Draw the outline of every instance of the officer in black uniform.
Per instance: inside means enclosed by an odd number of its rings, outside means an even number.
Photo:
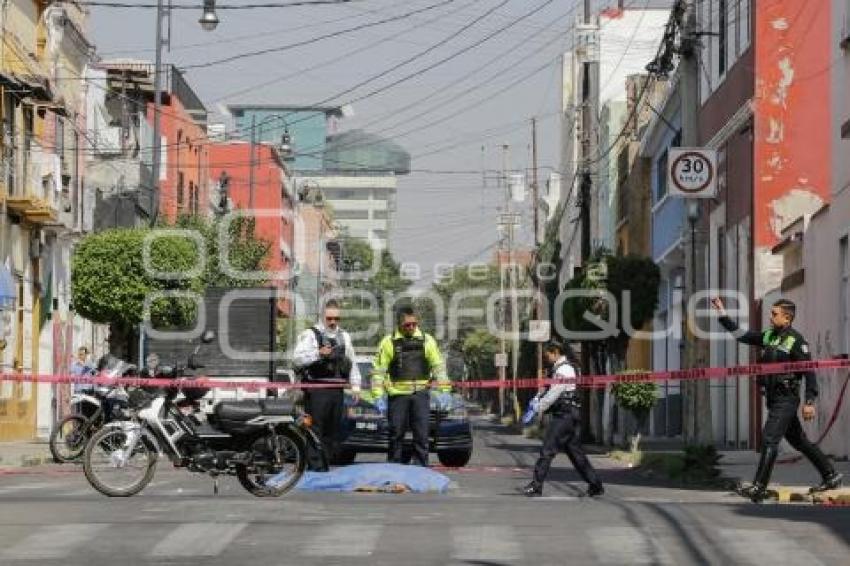
[[[812,488],[812,492],[824,491],[840,487],[843,475],[837,473],[832,464],[819,448],[808,440],[797,414],[800,403],[800,383],[805,378],[805,404],[802,410],[803,418],[808,421],[815,417],[815,400],[818,394],[817,378],[813,370],[760,376],[757,381],[765,395],[768,411],[768,415],[763,432],[763,442],[759,463],[752,485],[742,490],[742,494],[757,503],[765,499],[772,470],[778,454],[778,446],[783,437],[812,463],[822,476],[821,484]],[[771,309],[771,328],[762,332],[749,331],[736,334],[737,341],[762,348],[757,358],[758,363],[775,363],[805,361],[811,360],[811,354],[806,340],[791,326],[796,312],[796,305],[788,299],[780,299],[774,303]],[[733,334],[739,331],[738,325],[728,317],[721,299],[715,298],[711,302],[721,315],[719,321],[724,328]]]
[[[313,417],[313,429],[321,440],[323,453],[308,449],[308,468],[313,471],[327,471],[337,452],[344,407],[344,388],[350,387],[355,398],[360,394],[361,378],[354,356],[353,346],[349,334],[339,327],[340,311],[338,304],[332,300],[326,303],[323,313],[323,321],[300,334],[293,356],[294,362],[304,382],[327,385],[327,388],[314,388],[305,390],[305,411]]]
[[[552,384],[541,394],[536,397],[537,413],[551,416],[546,428],[540,455],[535,465],[533,480],[523,489],[523,493],[530,497],[541,496],[544,482],[554,458],[561,449],[566,453],[577,472],[589,485],[587,495],[592,497],[604,494],[604,487],[580,445],[580,407],[574,382]],[[566,346],[551,341],[544,349],[544,361],[548,368],[549,377],[553,379],[576,377],[576,373],[566,356]]]

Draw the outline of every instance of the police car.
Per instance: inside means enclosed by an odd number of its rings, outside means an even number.
[[[389,442],[389,424],[386,416],[381,414],[375,406],[370,387],[370,377],[372,370],[372,358],[358,355],[357,362],[363,380],[361,396],[355,404],[351,391],[346,391],[345,408],[342,427],[342,445],[336,463],[343,465],[353,463],[359,453],[387,453]],[[440,464],[449,467],[463,467],[469,462],[473,450],[472,429],[464,399],[458,394],[451,394],[451,402],[447,410],[441,410],[436,403],[436,392],[432,392],[429,439],[429,452],[436,453]],[[405,441],[403,456],[406,463],[412,457],[412,437],[408,431]]]

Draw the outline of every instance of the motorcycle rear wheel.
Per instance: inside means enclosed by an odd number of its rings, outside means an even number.
[[[268,448],[268,435],[262,437],[255,442],[252,448],[255,456],[255,461],[251,468],[244,465],[238,466],[236,470],[237,478],[242,486],[249,492],[258,497],[278,497],[293,489],[304,473],[306,466],[306,450],[304,440],[296,433],[290,429],[285,429],[275,432],[280,446],[282,465],[276,464],[270,459],[272,455]]]
[[[66,463],[79,459],[83,454],[93,426],[83,415],[70,415],[58,423],[51,433],[49,441],[49,449],[56,463]]]
[[[121,452],[128,435],[124,428],[107,426],[94,434],[86,446],[83,461],[84,473],[90,484],[99,492],[110,497],[127,497],[137,494],[147,486],[154,477],[158,456],[157,452],[144,437],[140,438],[126,464],[120,466],[116,462],[116,456]],[[128,470],[135,476],[130,481],[122,482],[113,478],[117,471]]]

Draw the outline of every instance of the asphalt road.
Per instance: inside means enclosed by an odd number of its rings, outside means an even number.
[[[850,564],[850,508],[771,504],[753,505],[729,493],[669,488],[648,484],[604,458],[593,457],[607,485],[606,496],[594,501],[580,496],[584,488],[563,455],[557,460],[543,499],[525,499],[515,490],[526,483],[538,444],[484,425],[476,430],[476,454],[468,470],[449,473],[454,487],[446,495],[293,493],[275,500],[253,498],[233,479],[223,479],[221,494],[214,496],[210,479],[171,469],[164,461],[153,484],[138,496],[127,499],[108,499],[91,490],[77,466],[46,466],[0,475],[0,564],[115,566],[119,564],[238,564],[252,565],[387,564],[534,564],[789,564],[811,566],[819,564]]]

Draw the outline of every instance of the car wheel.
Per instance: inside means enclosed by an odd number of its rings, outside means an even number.
[[[449,450],[439,451],[437,455],[440,462],[443,466],[450,467],[465,467],[471,458],[472,453],[472,449],[460,449],[458,450]]]

